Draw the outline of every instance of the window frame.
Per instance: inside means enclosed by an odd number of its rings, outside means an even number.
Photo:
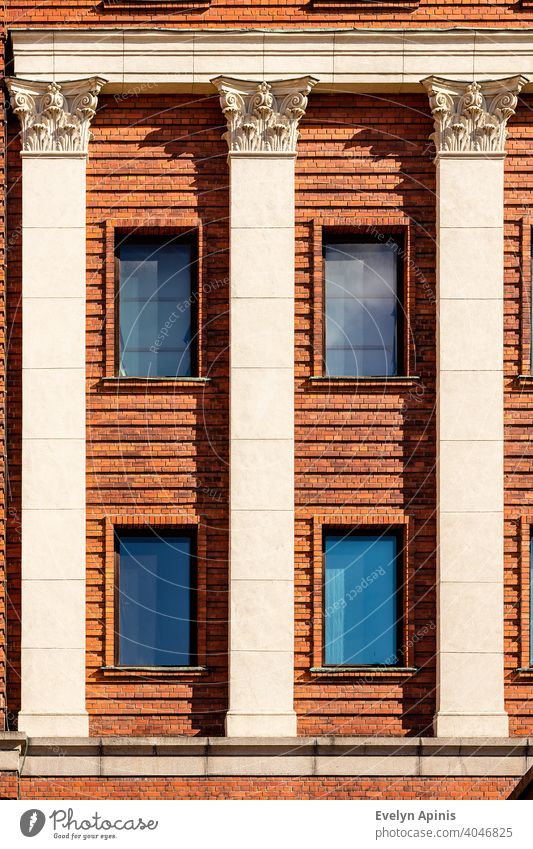
[[[322,646],[321,659],[323,668],[353,668],[357,669],[374,668],[382,668],[386,669],[404,666],[403,662],[389,663],[351,663],[343,662],[338,664],[328,663],[326,659],[326,651],[325,630],[327,566],[325,549],[326,539],[329,535],[338,535],[342,534],[346,537],[378,536],[387,537],[394,537],[396,542],[396,589],[394,593],[397,614],[395,626],[395,635],[397,647],[396,652],[398,660],[403,660],[405,654],[404,635],[404,618],[405,614],[403,599],[404,574],[403,565],[403,534],[398,527],[389,528],[385,527],[379,529],[366,527],[342,528],[322,525],[322,554],[323,558],[322,581],[322,616],[323,620],[322,633]]]
[[[533,538],[533,514],[521,515],[517,522],[519,557],[519,575],[518,598],[519,622],[518,643],[518,671],[529,675],[533,675],[533,665],[531,661],[531,614],[533,566],[531,562],[531,545]]]
[[[340,674],[358,677],[368,674],[386,677],[400,673],[413,674],[415,661],[414,612],[410,608],[414,599],[414,571],[412,567],[412,518],[401,512],[389,512],[381,514],[344,513],[322,513],[313,518],[313,568],[312,587],[313,609],[311,644],[311,672],[323,676]],[[324,538],[329,533],[365,533],[375,535],[381,533],[394,533],[397,538],[398,609],[399,613],[397,624],[398,654],[400,661],[397,665],[351,664],[334,665],[325,663],[325,565]]]
[[[144,516],[118,515],[108,517],[104,521],[105,551],[104,604],[105,614],[103,661],[100,671],[106,676],[111,675],[122,677],[158,677],[162,675],[181,678],[195,677],[207,673],[207,600],[206,527],[197,515],[167,516],[156,515]],[[154,533],[163,535],[192,536],[193,540],[192,546],[194,586],[191,608],[193,612],[191,627],[193,631],[194,663],[188,666],[130,666],[118,664],[120,629],[118,598],[120,567],[117,540],[120,533],[131,535]]]
[[[120,248],[130,241],[134,243],[138,240],[149,244],[151,241],[155,245],[162,243],[167,235],[146,235],[135,233],[125,235],[117,240],[115,246],[115,274],[117,291],[115,325],[115,362],[114,367],[115,375],[121,379],[148,380],[189,379],[193,377],[198,377],[198,295],[197,274],[194,270],[198,264],[198,250],[197,239],[187,234],[180,234],[172,235],[172,240],[190,245],[191,249],[191,287],[190,291],[191,311],[191,335],[194,342],[191,346],[191,373],[187,375],[153,375],[151,379],[150,375],[124,375],[120,373],[121,352],[120,341],[121,307],[122,303],[120,289]]]
[[[197,668],[198,664],[198,564],[198,548],[196,532],[188,528],[122,528],[114,527],[115,596],[114,611],[116,626],[115,630],[114,665],[119,669]],[[180,666],[166,665],[148,665],[124,664],[120,663],[120,641],[121,637],[120,606],[120,539],[122,535],[136,537],[158,536],[173,537],[177,539],[188,537],[191,541],[191,600],[190,604],[191,618],[189,623],[190,657],[191,662]]]
[[[106,220],[106,266],[104,330],[105,346],[103,380],[127,386],[169,386],[202,384],[209,380],[205,375],[206,351],[205,317],[206,301],[204,296],[205,258],[202,222],[196,218],[148,218],[140,221],[132,219],[119,218]],[[194,356],[195,366],[191,375],[163,376],[123,376],[119,374],[120,356],[119,322],[120,297],[119,261],[117,255],[118,246],[126,239],[133,237],[143,239],[173,237],[191,240],[193,247],[193,284],[192,289],[194,297],[193,336],[196,340]]]
[[[366,381],[382,383],[409,378],[414,357],[414,344],[411,332],[411,319],[414,295],[412,259],[411,221],[404,215],[385,216],[380,217],[336,218],[326,217],[313,219],[313,347],[311,377],[331,382]],[[349,238],[359,241],[386,243],[390,236],[399,245],[397,269],[398,279],[397,283],[399,304],[397,326],[397,373],[393,375],[352,375],[328,375],[326,369],[326,265],[324,255],[327,240],[338,241]]]
[[[402,234],[389,235],[386,240],[381,241],[375,237],[370,237],[360,233],[341,233],[337,230],[330,231],[326,229],[327,239],[324,234],[322,243],[324,272],[323,323],[323,335],[322,346],[324,354],[323,373],[330,379],[360,379],[388,379],[403,376],[404,351],[405,345],[403,327],[405,322],[403,311],[404,296],[403,291],[404,287],[403,283],[404,271],[401,256],[404,250]],[[390,375],[362,374],[338,375],[327,372],[327,344],[326,335],[328,298],[327,300],[326,260],[325,253],[328,246],[342,243],[357,244],[388,244],[391,238],[396,246],[397,255],[396,262],[396,300],[398,305],[396,316],[394,341],[395,345],[394,356],[397,365],[396,372]]]
[[[533,318],[532,314],[533,304],[533,216],[526,216],[521,219],[520,234],[520,279],[521,289],[519,327],[520,338],[519,343],[519,377],[533,378]]]

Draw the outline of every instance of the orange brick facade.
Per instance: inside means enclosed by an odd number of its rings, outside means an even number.
[[[140,27],[174,26],[239,28],[244,27],[379,27],[445,27],[462,26],[504,28],[532,25],[533,11],[528,0],[511,4],[500,1],[489,4],[474,2],[443,2],[439,0],[398,0],[394,5],[381,8],[374,4],[370,7],[362,0],[355,2],[348,0],[287,0],[262,0],[258,3],[234,2],[230,0],[192,0],[185,4],[161,0],[131,3],[126,0],[105,0],[101,3],[85,0],[70,3],[57,0],[39,6],[29,0],[20,0],[9,3],[8,15],[10,26],[60,26],[81,27],[129,25]]]
[[[93,734],[221,734],[227,702],[227,442],[228,436],[227,369],[228,325],[228,172],[216,96],[191,105],[189,96],[167,97],[103,98],[94,131],[89,169],[88,244],[88,542],[87,696]],[[427,111],[421,96],[387,106],[363,96],[338,97],[338,129],[331,130],[328,98],[316,95],[303,126],[297,169],[297,450],[296,700],[301,734],[424,733],[431,725],[434,708],[434,487],[434,376],[433,219],[434,167],[426,151],[431,119],[423,114],[413,123],[412,111]],[[326,223],[341,213],[355,224],[387,229],[387,217],[403,213],[412,224],[412,261],[422,274],[414,282],[413,372],[421,379],[396,389],[377,384],[354,397],[354,388],[334,391],[312,387],[313,287],[313,223],[317,217]],[[179,226],[193,215],[201,220],[205,247],[204,293],[206,374],[211,378],[206,387],[127,388],[103,383],[107,322],[101,305],[106,273],[105,235],[107,219],[136,221],[140,227],[158,217]],[[105,632],[104,593],[105,553],[104,519],[117,514],[142,520],[194,514],[205,529],[207,550],[206,585],[208,677],[199,679],[102,673]],[[404,682],[388,672],[336,680],[311,675],[314,613],[312,519],[356,515],[362,523],[377,512],[387,522],[392,513],[411,517],[414,526],[409,554],[415,600],[410,628],[419,675]],[[14,136],[10,142],[11,230],[17,230],[18,144]],[[17,710],[17,617],[12,618],[10,709]],[[10,294],[13,323],[17,322],[20,284],[12,264]],[[344,154],[358,126],[371,128],[350,152]],[[384,128],[395,124],[399,136],[392,146]],[[17,550],[10,561],[14,588],[17,576]],[[11,476],[16,478],[16,461],[12,455]],[[11,380],[17,380],[12,359]],[[16,428],[10,433],[15,447]]]
[[[0,799],[48,799],[91,800],[106,799],[203,800],[268,800],[274,798],[281,800],[375,799],[422,800],[446,799],[459,800],[474,798],[481,800],[499,800],[507,798],[516,783],[511,779],[482,778],[478,779],[443,779],[439,778],[413,779],[369,779],[295,778],[289,779],[275,778],[137,779],[22,779],[17,798],[17,778],[12,776],[4,779],[0,787]]]
[[[0,424],[0,585],[0,710],[5,717],[7,711],[6,688],[6,675],[7,661],[6,657],[7,625],[6,562],[6,454],[5,433],[6,417],[3,413]],[[5,410],[6,400],[6,276],[6,249],[5,238],[6,234],[5,189],[3,189],[0,204],[0,247],[1,267],[0,278],[0,309],[1,313],[0,324],[0,395],[2,399],[2,409]],[[6,177],[5,152],[5,112],[3,104],[1,114],[3,130],[0,140],[0,171],[3,186],[5,187]],[[2,16],[1,28],[2,44],[5,45],[5,7],[3,3],[0,9]],[[0,67],[2,74],[4,68],[4,49],[0,61]]]
[[[218,96],[150,93],[102,96],[92,128],[87,194],[87,703],[91,735],[222,736],[228,703],[228,455],[229,175]],[[295,704],[299,735],[431,736],[436,687],[435,369],[435,168],[430,140],[433,124],[425,94],[312,94],[301,129],[296,166],[296,508]],[[529,156],[533,139],[532,96],[525,94],[510,124],[505,172],[506,580],[505,586],[506,702],[512,736],[533,736],[532,676],[521,672],[528,626],[527,573],[521,527],[533,517],[531,428],[533,424],[533,389],[518,378],[524,367],[523,332],[530,329],[525,294],[530,258],[523,244],[532,214],[533,172]],[[107,381],[111,342],[109,285],[113,262],[109,249],[109,227],[201,229],[201,312],[204,385],[120,385]],[[205,614],[205,674],[129,673],[103,670],[112,622],[105,597],[110,565],[105,542],[110,523],[168,525],[174,519],[200,526],[205,544],[200,593]],[[388,233],[398,228],[409,234],[406,265],[409,269],[409,370],[403,383],[327,386],[312,383],[320,311],[317,302],[317,226],[334,227],[341,225]],[[405,634],[415,675],[388,671],[339,675],[315,673],[317,639],[317,524],[409,524],[408,563],[410,602]],[[234,4],[215,0],[183,13],[162,2],[133,11],[124,3],[48,3],[41,6],[21,1],[8,4],[8,26],[210,26],[214,27],[355,26],[519,26],[533,22],[529,5],[413,2],[401,0],[392,12],[344,2]],[[297,798],[506,799],[516,782],[509,778],[353,778],[21,779],[5,774],[0,785],[1,798]],[[0,580],[0,686],[3,682],[4,621],[7,608],[7,692],[5,706],[10,731],[14,729],[20,704],[21,187],[19,126],[11,114],[8,123],[7,183],[8,259],[7,321],[9,364],[7,382],[7,598]]]

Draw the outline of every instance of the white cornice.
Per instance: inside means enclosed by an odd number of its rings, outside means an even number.
[[[235,30],[161,29],[11,29],[16,76],[37,80],[63,80],[100,75],[108,79],[106,92],[213,91],[210,80],[219,75],[270,81],[308,75],[318,78],[317,90],[376,91],[420,91],[420,80],[429,75],[478,81],[522,74],[533,80],[533,29],[423,29],[386,30],[378,29]]]

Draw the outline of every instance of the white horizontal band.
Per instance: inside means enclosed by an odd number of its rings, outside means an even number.
[[[106,92],[148,94],[158,91],[213,91],[210,80],[221,73],[247,79],[285,79],[309,74],[318,78],[317,90],[359,90],[380,91],[420,90],[420,80],[429,75],[468,80],[484,80],[523,74],[533,79],[533,32],[521,29],[456,29],[350,30],[346,29],[296,30],[209,30],[187,29],[172,30],[106,29],[11,29],[16,76],[42,80],[63,80],[100,75],[107,77]]]

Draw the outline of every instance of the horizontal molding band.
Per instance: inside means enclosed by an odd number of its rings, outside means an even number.
[[[273,738],[222,738],[166,737],[27,738],[20,733],[0,734],[0,771],[22,771],[23,776],[228,776],[232,775],[247,776],[468,776],[521,777],[533,764],[533,738],[462,739],[361,737]]]
[[[430,75],[470,81],[506,77],[520,73],[531,78],[524,90],[533,89],[533,30],[515,29],[311,29],[254,29],[230,30],[110,28],[72,29],[36,29],[12,28],[10,32],[14,52],[15,72],[18,77],[39,80],[66,80],[100,75],[109,80],[103,91],[122,95],[180,91],[216,93],[209,80],[221,74],[249,79],[281,79],[310,75],[318,78],[317,91],[422,91],[420,80]]]

